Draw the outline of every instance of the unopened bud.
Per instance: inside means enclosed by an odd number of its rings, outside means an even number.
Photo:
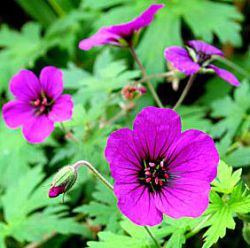
[[[122,89],[121,93],[124,99],[128,100],[132,100],[138,96],[139,95],[145,94],[146,92],[146,88],[142,86],[128,85],[127,85]]]
[[[56,173],[53,179],[51,187],[49,191],[48,195],[50,198],[54,198],[70,190],[76,181],[77,177],[77,169],[72,166],[65,166]]]

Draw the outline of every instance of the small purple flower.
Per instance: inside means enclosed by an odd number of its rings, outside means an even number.
[[[162,4],[152,4],[149,8],[144,11],[141,15],[131,21],[127,23],[115,25],[104,27],[98,30],[98,32],[89,38],[82,40],[79,44],[79,48],[83,50],[90,50],[92,47],[97,46],[101,46],[107,44],[117,45],[121,45],[120,41],[123,40],[129,44],[132,40],[134,33],[138,32],[141,29],[149,25],[152,21],[154,16],[158,11],[160,9],[164,7],[166,5]]]
[[[135,118],[133,131],[127,128],[123,128],[112,133],[108,140],[105,155],[110,165],[111,174],[115,181],[114,190],[118,200],[118,205],[122,213],[127,216],[130,220],[139,225],[156,225],[161,222],[164,214],[174,218],[187,217],[198,217],[204,212],[208,205],[209,201],[210,184],[216,176],[219,156],[213,141],[207,134],[197,130],[189,130],[181,133],[181,123],[180,118],[177,113],[170,109],[166,109],[153,107],[145,107]]]
[[[202,41],[196,40],[188,41],[188,45],[187,49],[181,47],[175,46],[166,48],[164,54],[166,59],[177,69],[187,75],[192,75],[198,72],[202,69],[214,71],[217,75],[226,81],[235,86],[239,86],[240,84],[237,78],[233,74],[226,70],[220,68],[214,65],[210,64],[211,60],[216,56],[224,57],[224,55],[222,51],[213,46]]]
[[[39,80],[34,73],[28,70],[22,70],[12,77],[10,84],[10,90],[15,97],[15,99],[5,104],[2,112],[4,121],[9,128],[17,128],[21,126],[25,138],[31,143],[39,143],[49,136],[54,129],[54,122],[60,122],[68,120],[72,118],[73,103],[70,95],[66,94],[62,95],[63,89],[63,76],[60,70],[52,66],[48,66],[41,71]]]

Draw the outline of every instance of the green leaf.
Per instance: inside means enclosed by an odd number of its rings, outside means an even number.
[[[231,171],[233,170],[231,166],[227,165],[226,163],[221,160],[219,164],[218,169],[217,177],[212,183],[212,184],[214,187],[213,189],[218,192],[224,193],[228,194],[232,192],[235,186],[240,181],[242,169],[238,169],[237,171],[233,172]]]
[[[36,213],[36,210],[43,208],[49,205],[55,204],[56,200],[50,199],[41,187],[41,182],[45,175],[41,171],[41,167],[37,166],[26,173],[22,173],[15,181],[11,183],[2,198],[3,211],[4,215],[4,222],[7,223],[4,234],[5,237],[11,236],[20,242],[29,241],[31,242],[36,241],[41,241],[45,235],[51,234],[53,232],[72,234],[72,233],[81,234],[91,237],[89,230],[85,227],[75,222],[73,218],[65,217],[66,213],[67,207],[62,205],[56,206],[51,206],[46,208],[42,211]]]
[[[53,46],[53,42],[49,42],[41,37],[41,26],[36,23],[26,23],[22,28],[20,32],[15,31],[10,29],[6,26],[2,26],[0,30],[0,47],[4,48],[0,52],[0,67],[1,71],[0,80],[4,84],[4,88],[7,89],[8,83],[10,77],[17,73],[21,69],[27,67],[33,67],[36,60],[40,57],[44,55],[51,46]],[[8,63],[5,62],[8,61]]]
[[[17,2],[26,12],[27,13],[41,24],[46,27],[54,21],[55,21],[57,17],[47,2],[48,1],[40,0],[33,1],[25,0],[17,0]]]
[[[245,119],[247,115],[247,112],[250,107],[250,100],[249,96],[250,92],[250,86],[248,82],[244,81],[239,88],[236,89],[234,93],[234,98],[227,96],[221,99],[217,100],[212,103],[212,111],[211,115],[215,118],[221,118],[223,119],[216,123],[211,131],[211,135],[215,137],[220,137],[226,133],[231,136],[229,137],[234,137],[239,130],[240,126],[243,124]]]
[[[0,140],[5,141],[0,143],[0,151],[1,149],[0,158],[0,169],[2,173],[0,175],[0,186],[6,187],[13,182],[15,182],[19,175],[26,173],[30,169],[29,165],[40,164],[46,164],[47,160],[43,152],[40,148],[40,145],[32,145],[28,143],[21,134],[20,130],[13,130],[6,128],[2,121],[0,125]]]
[[[115,231],[113,232],[118,231],[120,227],[118,222],[121,218],[121,215],[117,207],[117,203],[116,199],[112,193],[108,189],[103,186],[103,184],[97,184],[97,190],[93,195],[94,201],[90,202],[90,204],[81,206],[75,209],[75,212],[79,213],[83,213],[93,218],[93,224],[98,225],[104,225],[106,230]]]

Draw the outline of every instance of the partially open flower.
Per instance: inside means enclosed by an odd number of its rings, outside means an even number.
[[[187,75],[191,75],[195,74],[199,72],[213,72],[223,79],[229,83],[234,86],[239,86],[240,84],[238,80],[232,73],[228,71],[211,64],[212,60],[217,57],[224,57],[223,52],[215,47],[202,41],[197,40],[193,40],[188,42],[188,46],[186,49],[181,47],[175,46],[170,47],[165,49],[164,53],[165,57],[172,65],[175,68]]]
[[[54,198],[60,195],[61,194],[65,193],[70,190],[76,181],[77,177],[77,169],[72,166],[65,166],[55,174],[51,187],[49,191],[48,195],[50,198]]]
[[[89,50],[95,46],[101,46],[107,44],[115,45],[118,46],[122,46],[126,45],[132,41],[134,34],[150,24],[158,10],[164,7],[164,4],[152,4],[149,8],[145,10],[142,14],[131,21],[123,24],[114,25],[105,27],[103,27],[97,31],[94,35],[89,38],[82,40],[79,45],[79,48],[83,50]]]

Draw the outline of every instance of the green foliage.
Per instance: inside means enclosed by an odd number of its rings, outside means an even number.
[[[110,191],[101,184],[97,184],[97,191],[93,193],[93,195],[94,201],[91,201],[90,204],[81,206],[81,207],[74,209],[78,213],[83,213],[89,216],[94,218],[93,223],[95,225],[102,225],[107,227],[105,229],[115,232],[118,231],[120,227],[118,222],[121,218],[121,215],[116,205],[116,200],[114,196]]]
[[[45,207],[54,203],[44,193],[42,188],[41,181],[44,177],[44,175],[41,171],[41,167],[37,167],[33,169],[30,169],[27,173],[23,173],[13,181],[4,194],[2,198],[2,204],[4,211],[4,222],[1,223],[1,226],[4,231],[2,234],[2,240],[6,237],[11,236],[20,242],[29,241],[41,241],[45,235],[51,234],[52,232],[63,233],[73,233],[91,235],[87,228],[77,223],[71,218],[65,217],[67,208],[64,206],[55,206]],[[38,212],[35,211],[42,208],[46,208],[42,211]]]
[[[223,238],[226,233],[226,229],[235,229],[235,223],[234,218],[236,214],[244,214],[249,213],[250,207],[250,195],[247,189],[240,182],[241,170],[232,173],[232,168],[226,164],[222,160],[219,165],[217,179],[213,182],[213,186],[210,198],[211,202],[208,209],[206,213],[208,220],[206,224],[209,226],[208,230],[204,233],[205,241],[203,248],[208,248],[218,241],[219,238]]]

